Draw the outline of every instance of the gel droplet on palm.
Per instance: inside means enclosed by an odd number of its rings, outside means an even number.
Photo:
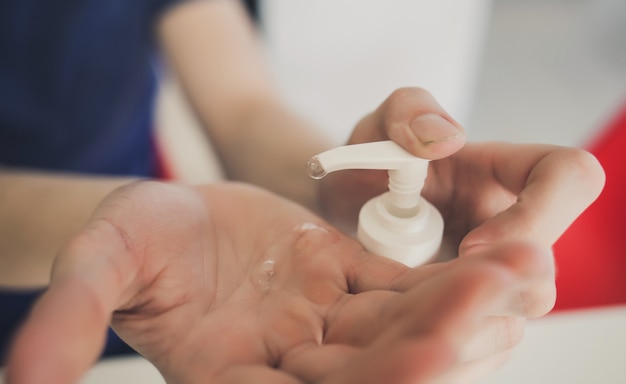
[[[295,227],[295,230],[300,232],[311,231],[316,230],[314,231],[319,231],[324,233],[328,233],[327,229],[321,226],[314,223],[306,222],[302,224]]]
[[[272,280],[275,274],[275,267],[276,261],[271,259],[269,260],[265,260],[258,265],[255,271],[254,277],[254,281],[258,289],[263,293],[267,293],[270,289]]]
[[[318,157],[319,156],[314,156],[308,161],[306,166],[307,174],[311,177],[315,179],[320,179],[327,175],[326,171],[322,165]]]

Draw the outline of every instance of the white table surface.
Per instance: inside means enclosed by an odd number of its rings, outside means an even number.
[[[588,384],[592,383],[611,384],[622,384],[626,382],[626,306],[557,313],[530,322],[523,341],[516,349],[511,360],[497,371],[480,383],[482,384],[515,384],[519,383],[546,384]],[[138,384],[163,384],[164,381],[157,370],[149,363],[141,358],[132,358],[110,359],[97,364],[86,376],[80,384]]]
[[[528,384],[622,384],[626,383],[626,306],[613,307],[551,314],[544,318],[532,321],[527,328],[524,339],[514,352],[512,359],[480,384]]]

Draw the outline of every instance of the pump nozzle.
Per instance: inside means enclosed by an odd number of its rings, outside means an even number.
[[[319,154],[310,159],[307,164],[307,172],[311,177],[319,179],[331,172],[349,169],[374,169],[389,170],[389,187],[391,194],[390,203],[399,209],[412,209],[418,205],[422,188],[427,175],[428,161],[414,156],[393,141],[383,141],[338,147]]]
[[[361,210],[359,217],[358,237],[364,247],[372,252],[395,259],[411,266],[415,266],[430,260],[439,248],[443,231],[443,221],[438,211],[427,201],[420,196],[428,170],[428,160],[416,157],[392,141],[383,141],[338,147],[319,154],[310,159],[307,164],[307,172],[311,177],[319,179],[331,172],[348,169],[385,169],[389,171],[389,192],[367,202]]]

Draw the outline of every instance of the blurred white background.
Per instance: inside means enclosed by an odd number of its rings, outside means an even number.
[[[261,4],[261,17],[270,59],[278,82],[287,101],[302,114],[328,133],[336,144],[343,144],[357,121],[367,113],[374,110],[394,89],[407,86],[418,86],[428,89],[461,123],[467,123],[483,50],[492,0],[447,0],[443,1],[387,0],[263,0]]]
[[[265,0],[262,4],[262,12],[270,54],[278,80],[289,102],[341,144],[356,121],[364,114],[374,108],[394,89],[401,86],[420,86],[430,90],[450,113],[468,128],[471,140],[494,140],[544,142],[567,145],[583,145],[593,130],[604,122],[626,95],[626,0],[451,0],[445,1],[381,0]]]
[[[486,43],[485,55],[483,59],[469,124],[470,139],[542,142],[575,146],[584,145],[589,139],[626,100],[626,0],[495,0]]]

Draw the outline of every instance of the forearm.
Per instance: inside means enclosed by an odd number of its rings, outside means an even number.
[[[235,135],[230,135],[214,139],[219,140],[220,156],[223,159],[228,176],[234,179],[247,181],[266,188],[294,200],[319,213],[318,200],[318,184],[305,173],[306,161],[312,156],[329,148],[330,144],[316,129],[277,103],[261,102],[245,114],[233,129],[242,133]]]
[[[132,181],[127,178],[99,178],[46,174],[32,172],[10,171],[3,169],[0,173],[0,245],[0,285],[14,287],[42,286],[48,283],[51,266],[58,249],[65,242],[84,225],[99,202],[111,191],[119,186]]]
[[[190,101],[202,122],[207,129],[229,178],[253,183],[297,201],[311,208],[316,208],[316,185],[306,175],[304,168],[309,157],[328,148],[329,144],[321,134],[285,108],[276,93],[257,37],[245,14],[235,1],[196,1],[179,6],[165,15],[159,26],[160,39],[170,64],[181,82]]]

